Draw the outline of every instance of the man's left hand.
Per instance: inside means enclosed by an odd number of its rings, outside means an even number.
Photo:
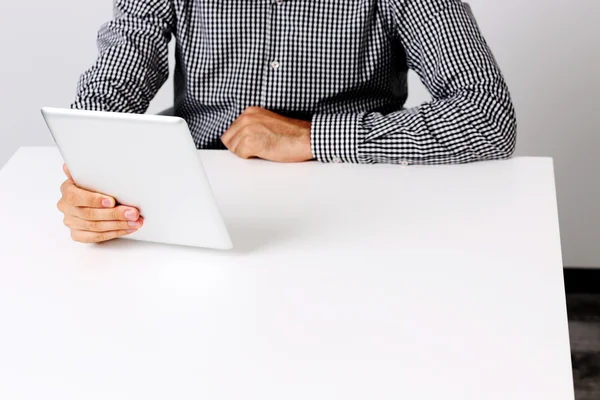
[[[224,145],[232,152],[244,159],[255,157],[278,162],[300,162],[313,159],[310,141],[310,131],[311,123],[307,121],[288,118],[259,107],[249,107],[235,120],[221,138]]]

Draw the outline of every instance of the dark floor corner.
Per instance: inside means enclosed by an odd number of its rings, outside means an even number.
[[[565,286],[567,294],[567,305],[572,358],[576,400],[600,400],[600,270],[590,270],[568,269],[565,273]]]
[[[567,293],[576,293],[580,294],[584,293],[593,294],[600,294],[600,269],[584,269],[568,268],[564,270],[565,289]]]

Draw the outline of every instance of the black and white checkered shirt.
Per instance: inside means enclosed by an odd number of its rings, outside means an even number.
[[[115,19],[101,27],[98,37],[100,55],[95,65],[81,76],[73,108],[122,112],[143,113],[168,76],[168,44],[172,36],[176,37],[175,113],[187,121],[198,148],[224,148],[219,137],[246,107],[259,106],[286,116],[311,121],[311,145],[314,156],[321,161],[416,163],[421,164],[453,163],[509,157],[515,148],[516,122],[514,110],[504,79],[468,5],[458,0],[114,0]],[[434,100],[412,109],[406,109],[408,68],[417,72]]]

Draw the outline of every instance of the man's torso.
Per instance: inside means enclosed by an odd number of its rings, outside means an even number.
[[[337,1],[315,0],[212,0],[196,1],[174,0],[175,26],[174,32],[177,42],[177,64],[175,76],[176,113],[188,121],[197,146],[203,148],[222,148],[219,137],[247,106],[260,106],[286,116],[309,120],[314,113],[344,113],[376,110],[384,112],[402,108],[407,96],[406,79],[407,68],[404,52],[393,28],[385,5],[376,0],[351,0]]]

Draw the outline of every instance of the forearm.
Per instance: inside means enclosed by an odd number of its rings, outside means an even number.
[[[456,163],[506,158],[511,156],[514,151],[516,140],[516,121],[514,109],[505,86],[500,81],[481,87],[466,88],[455,96],[444,100],[435,100],[412,109],[395,112],[386,115],[379,113],[365,113],[330,115],[318,115],[313,118],[311,130],[311,146],[314,156],[321,161],[327,162],[336,161],[367,163],[383,162],[392,163],[427,164]]]
[[[366,115],[363,121],[363,136],[357,145],[359,159],[370,163],[378,160],[388,162],[404,162],[412,164],[428,164],[457,163],[508,158],[514,153],[516,139],[516,120],[514,110],[506,89],[502,83],[498,81],[463,89],[449,99],[435,100],[413,109],[384,115],[376,113]]]

